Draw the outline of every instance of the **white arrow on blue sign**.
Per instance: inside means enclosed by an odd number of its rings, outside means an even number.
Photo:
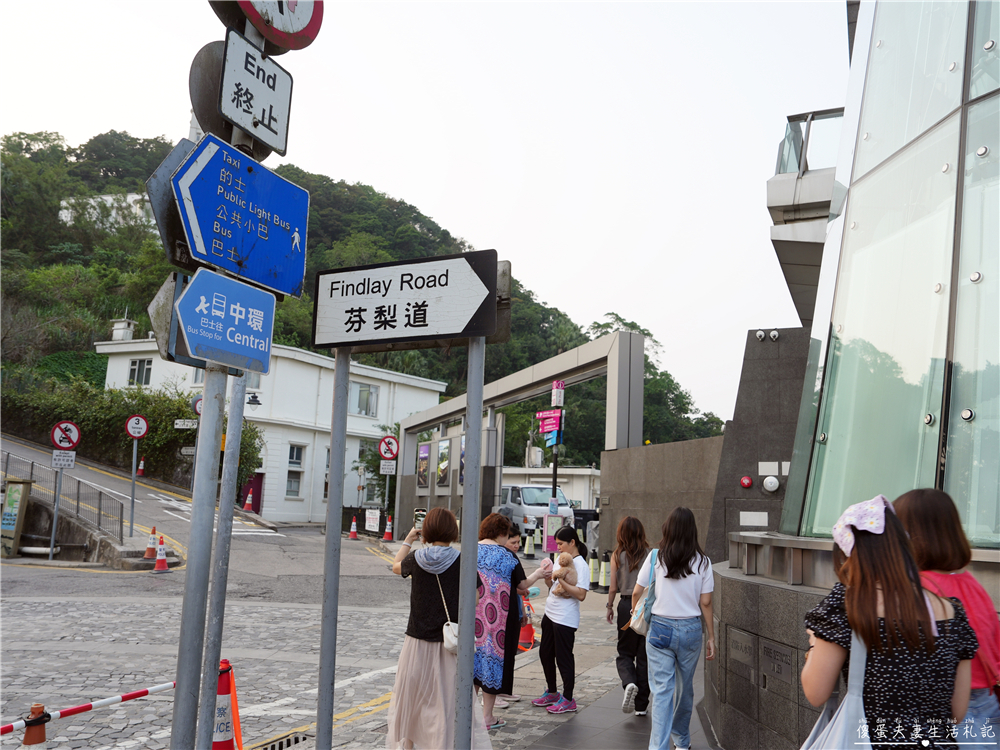
[[[171,183],[192,257],[197,261],[220,268],[253,284],[295,297],[301,297],[305,270],[309,192],[278,176],[238,150],[211,134],[206,134],[173,175]]]
[[[176,303],[179,325],[190,353],[194,357],[244,370],[267,373],[269,369],[275,309],[275,296],[268,292],[203,268],[198,270]]]

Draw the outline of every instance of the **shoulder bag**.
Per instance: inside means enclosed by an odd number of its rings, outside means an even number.
[[[630,628],[636,633],[642,636],[647,635],[652,614],[652,607],[655,601],[655,556],[658,551],[654,549],[650,554],[650,582],[632,613],[630,621],[623,629]]]
[[[852,750],[871,750],[871,744],[866,732],[861,736],[861,729],[867,725],[863,703],[863,689],[867,658],[867,647],[854,631],[852,633],[847,694],[838,706],[836,693],[829,698],[811,732],[802,746],[800,750],[826,750],[830,748],[852,748]]]
[[[446,621],[443,626],[442,630],[444,647],[447,651],[453,654],[457,654],[459,642],[458,639],[459,631],[459,627],[457,623],[451,621],[450,615],[440,581],[440,577],[435,575],[441,595],[446,615]]]

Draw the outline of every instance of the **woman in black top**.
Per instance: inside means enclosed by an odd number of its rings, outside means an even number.
[[[457,663],[456,656],[444,649],[442,629],[447,619],[457,623],[459,600],[459,551],[450,545],[459,535],[456,519],[451,511],[439,507],[431,510],[424,520],[422,531],[411,529],[393,564],[393,573],[411,578],[410,614],[389,708],[387,748],[450,748],[454,746],[455,703]],[[422,536],[425,546],[411,553],[411,545]]]

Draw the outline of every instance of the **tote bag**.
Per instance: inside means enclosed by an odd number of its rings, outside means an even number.
[[[652,607],[655,601],[655,562],[654,557],[658,552],[654,549],[650,554],[650,584],[645,590],[633,612],[629,623],[624,627],[629,628],[643,637],[647,634],[652,614]]]
[[[854,750],[871,750],[871,745],[867,736],[861,738],[859,730],[866,724],[863,702],[863,690],[868,648],[853,630],[852,635],[847,694],[838,706],[836,694],[830,697],[811,732],[802,746],[800,750],[838,750],[842,748],[850,748]]]

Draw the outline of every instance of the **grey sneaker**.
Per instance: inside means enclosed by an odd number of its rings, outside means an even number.
[[[622,711],[626,714],[630,714],[634,712],[635,699],[639,690],[635,683],[630,683],[626,686],[622,706]]]

